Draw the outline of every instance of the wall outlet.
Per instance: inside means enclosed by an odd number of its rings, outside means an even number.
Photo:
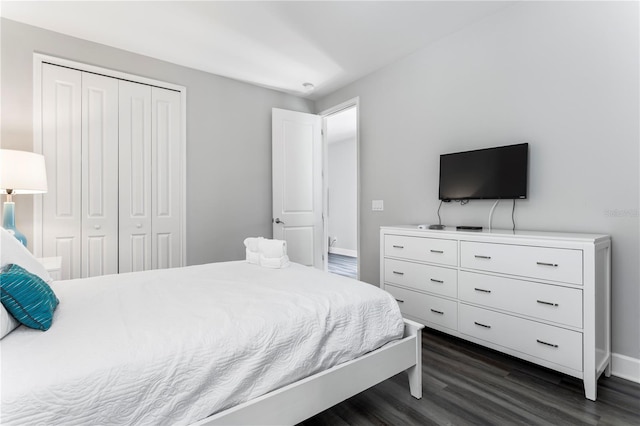
[[[384,209],[384,205],[383,200],[372,200],[372,211],[383,211]]]

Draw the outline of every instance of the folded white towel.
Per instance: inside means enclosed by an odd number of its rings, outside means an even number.
[[[286,241],[282,240],[272,239],[261,239],[258,244],[260,254],[266,258],[272,258],[277,259],[287,255],[287,245]]]
[[[247,262],[251,264],[255,264],[259,265],[260,263],[260,254],[257,252],[250,251],[247,247],[246,252],[246,258]]]
[[[258,264],[259,266],[260,260],[259,245],[259,241],[263,239],[263,237],[249,237],[244,240],[244,244],[246,248],[246,259],[249,263],[254,264]]]
[[[261,254],[260,257],[260,266],[268,268],[279,269],[289,267],[290,263],[289,259],[287,255],[282,256],[278,258],[268,258]]]
[[[259,241],[265,239],[262,237],[248,237],[250,238],[245,238],[244,243],[245,247],[249,250],[253,252],[258,253],[259,251]]]

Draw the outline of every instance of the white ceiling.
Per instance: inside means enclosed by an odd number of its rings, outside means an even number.
[[[240,2],[218,1],[1,1],[1,14],[6,18],[212,73],[314,99],[323,96],[384,66],[511,4],[499,1],[328,1]],[[302,84],[310,81],[317,88],[307,93]]]

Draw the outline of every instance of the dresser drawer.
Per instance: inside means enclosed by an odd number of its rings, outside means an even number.
[[[459,276],[458,297],[462,301],[508,311],[561,324],[582,328],[583,307],[582,302],[582,290],[575,288],[571,288],[501,277],[492,276],[464,271],[460,271]]]
[[[453,266],[457,266],[457,241],[431,238],[412,237],[393,235],[385,235],[384,256],[393,257],[411,260],[421,261]]]
[[[582,371],[582,333],[540,323],[467,305],[460,303],[459,308],[459,327],[461,333],[495,344],[578,371]]]
[[[385,282],[412,288],[454,298],[457,298],[457,270],[441,267],[391,259],[384,259],[384,278]]]
[[[583,266],[581,250],[551,248],[462,241],[461,246],[461,267],[494,272],[575,284],[582,285],[583,281],[582,270]]]
[[[431,323],[457,331],[457,302],[437,297],[415,292],[390,285],[385,285],[385,290],[391,294],[398,302],[401,312],[427,324]]]

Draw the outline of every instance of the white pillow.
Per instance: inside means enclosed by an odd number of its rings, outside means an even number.
[[[44,267],[20,241],[16,239],[13,235],[3,228],[0,227],[0,269],[8,264],[17,264],[29,272],[38,276],[47,283],[51,283],[53,280],[48,272]]]
[[[4,305],[0,303],[0,340],[20,325],[20,323],[5,309]]]

